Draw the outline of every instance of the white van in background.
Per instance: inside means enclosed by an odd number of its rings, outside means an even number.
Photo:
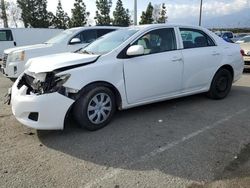
[[[14,80],[25,70],[26,62],[31,58],[47,55],[65,52],[73,52],[82,48],[83,48],[98,38],[106,34],[115,30],[119,29],[119,27],[103,26],[95,26],[91,27],[80,27],[68,29],[64,31],[42,44],[39,44],[8,49],[4,51],[4,56],[1,68],[1,71],[4,75],[12,80]]]
[[[61,29],[56,29],[38,28],[0,28],[0,61],[1,61],[3,57],[2,56],[5,49],[21,46],[42,43],[46,41],[50,38],[56,35],[62,31]]]

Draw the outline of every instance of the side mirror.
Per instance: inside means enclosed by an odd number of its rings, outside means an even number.
[[[132,45],[134,46],[130,46],[127,51],[126,54],[129,56],[134,56],[143,55],[144,53],[144,47],[141,45]]]
[[[70,42],[70,44],[77,44],[81,43],[81,40],[78,38],[73,38]]]

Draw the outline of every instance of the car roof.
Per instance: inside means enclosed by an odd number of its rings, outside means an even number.
[[[167,23],[163,24],[150,24],[142,25],[134,26],[130,26],[130,28],[141,29],[139,30],[144,29],[152,29],[165,26],[168,27],[182,27],[189,28],[198,29],[202,29],[202,27],[198,26],[191,25],[185,24],[176,24],[170,23]]]
[[[76,27],[68,29],[68,30],[73,31],[78,31],[92,29],[118,29],[122,27],[112,26],[85,26],[83,27]]]

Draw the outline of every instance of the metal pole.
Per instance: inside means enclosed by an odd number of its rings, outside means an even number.
[[[137,25],[137,0],[134,0],[134,25]]]
[[[203,4],[203,0],[201,0],[200,6],[200,10],[199,21],[199,26],[201,26],[202,18],[202,12]]]

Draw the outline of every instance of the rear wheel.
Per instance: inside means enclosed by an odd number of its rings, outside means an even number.
[[[105,87],[96,87],[83,94],[76,103],[74,107],[73,112],[74,116],[78,123],[82,128],[86,128],[87,130],[94,131],[102,128],[108,124],[111,120],[114,114],[116,108],[115,101],[115,97],[112,91],[109,89]]]
[[[222,99],[226,97],[229,93],[231,89],[232,85],[233,77],[230,71],[226,69],[220,69],[215,75],[212,82],[210,89],[208,93],[208,97],[212,98],[213,99]]]

